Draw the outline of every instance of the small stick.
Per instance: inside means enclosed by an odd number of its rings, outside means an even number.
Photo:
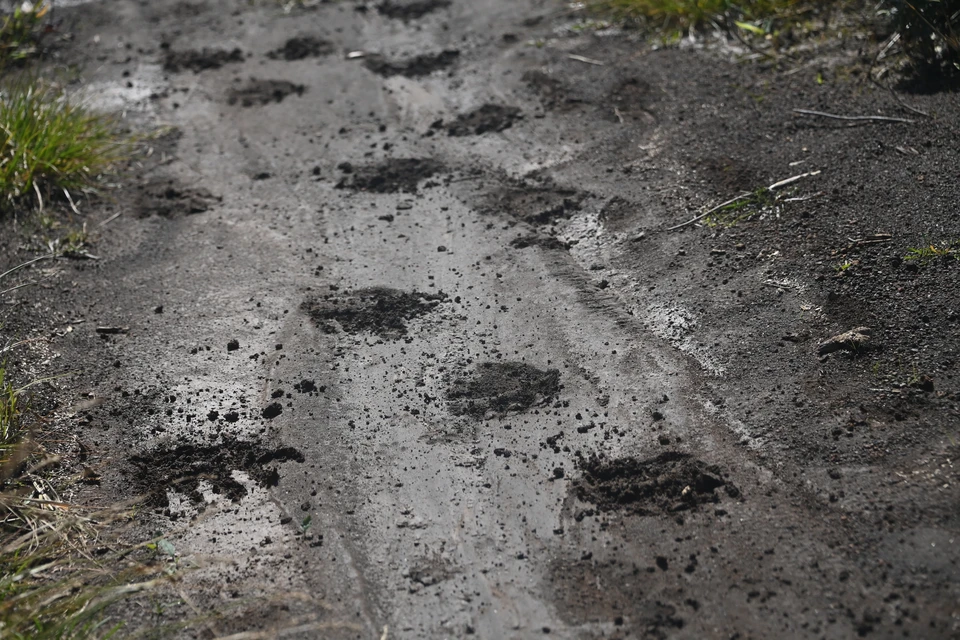
[[[49,254],[51,255],[42,256],[26,262],[12,268],[4,273],[0,274],[0,280],[18,270],[40,261],[53,258],[55,254]]]
[[[116,219],[121,215],[122,215],[123,211],[121,210],[98,224],[99,227],[102,227]]]
[[[791,177],[774,183],[767,188],[768,191],[772,191],[776,189],[790,184],[806,177],[817,175],[821,173],[821,169],[815,171],[809,172]]]
[[[617,107],[614,107],[614,113],[618,119],[620,124],[624,124],[624,119],[621,112],[620,111]]]
[[[877,121],[907,123],[915,123],[914,120],[893,117],[881,116],[845,116],[810,110],[802,109],[792,109],[793,112],[803,115],[817,116],[822,117],[847,121]]]
[[[727,206],[735,203],[751,195],[751,193],[745,192],[740,195],[720,204],[709,210],[685,222],[670,228],[666,229],[666,231],[672,231],[690,225],[719,210]]]
[[[570,59],[582,62],[593,65],[602,66],[605,64],[603,61],[598,60],[575,54],[569,54],[568,57]]]

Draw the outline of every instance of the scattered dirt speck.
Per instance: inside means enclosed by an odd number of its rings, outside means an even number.
[[[432,311],[448,297],[443,294],[429,294],[418,292],[408,292],[382,287],[374,287],[354,291],[337,296],[310,299],[303,303],[302,307],[318,326],[327,333],[336,333],[338,328],[348,333],[371,332],[385,339],[396,339],[407,334],[407,322]]]
[[[456,415],[469,415],[481,417],[490,411],[501,413],[524,410],[550,399],[560,391],[560,374],[558,369],[542,370],[528,364],[517,362],[495,363],[479,363],[471,374],[453,381],[446,394],[450,410]]]

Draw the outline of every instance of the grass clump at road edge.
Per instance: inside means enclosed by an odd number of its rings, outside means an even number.
[[[12,62],[20,62],[34,55],[38,50],[40,42],[47,29],[43,19],[49,14],[51,4],[45,0],[40,0],[35,3],[26,2],[22,4],[18,3],[8,15],[0,16],[0,69]]]
[[[732,23],[779,19],[795,20],[802,14],[812,9],[816,5],[796,0],[747,0],[739,3],[729,0],[595,0],[588,2],[588,7],[625,19],[639,20],[654,28],[667,32],[692,28],[714,21]]]
[[[949,65],[960,71],[960,0],[888,0],[894,25],[901,37],[905,49],[916,60],[931,66]]]
[[[71,191],[94,188],[97,177],[123,158],[123,146],[111,118],[90,111],[55,87],[37,80],[21,79],[0,89],[0,209],[9,209],[27,199],[36,198],[35,204],[42,207],[45,198],[63,195],[72,202]]]

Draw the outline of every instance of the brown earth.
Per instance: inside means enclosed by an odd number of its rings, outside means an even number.
[[[152,495],[137,517],[142,536],[161,534],[176,546],[177,594],[159,614],[146,600],[115,606],[110,615],[130,632],[176,627],[175,636],[208,638],[258,632],[263,637],[953,638],[960,632],[958,481],[960,270],[960,100],[949,90],[909,93],[910,80],[881,87],[865,79],[880,44],[849,30],[772,60],[717,40],[655,48],[630,32],[571,28],[581,17],[549,2],[324,3],[291,9],[223,0],[142,3],[120,0],[60,9],[73,38],[49,64],[79,64],[92,103],[122,113],[133,130],[174,126],[180,135],[155,138],[107,197],[83,200],[63,221],[92,230],[96,260],[55,258],[19,272],[10,284],[37,283],[3,295],[3,336],[30,339],[9,361],[25,380],[74,371],[36,391],[33,406],[56,426],[48,447],[62,453],[65,475],[90,464],[102,481],[77,488],[72,499],[93,505]],[[44,228],[20,214],[4,219],[3,263],[11,266],[44,252]],[[843,120],[799,113],[794,109],[901,120]],[[737,205],[680,226],[745,191]],[[863,326],[867,340],[829,339]],[[170,52],[201,52],[175,62]]]

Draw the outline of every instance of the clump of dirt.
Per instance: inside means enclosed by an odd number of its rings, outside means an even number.
[[[185,444],[172,448],[164,448],[133,456],[129,459],[137,469],[136,473],[129,474],[134,486],[139,492],[147,494],[147,503],[153,506],[166,507],[168,503],[166,492],[168,488],[186,494],[195,503],[204,503],[200,488],[201,481],[205,481],[211,486],[214,493],[225,495],[235,503],[247,494],[246,488],[232,477],[232,473],[238,470],[246,472],[253,480],[262,486],[276,486],[279,480],[278,468],[268,465],[289,461],[304,462],[304,455],[294,447],[266,448],[260,442],[244,441],[225,436],[220,444],[205,446]]]
[[[142,218],[154,215],[171,218],[186,215],[196,214],[205,212],[222,201],[221,197],[215,195],[203,187],[186,187],[173,179],[166,179],[149,182],[136,187],[137,191],[135,209],[138,216]]]
[[[256,105],[264,105],[274,102],[281,102],[288,96],[292,94],[301,95],[306,91],[306,86],[283,80],[267,80],[251,79],[246,86],[231,90],[228,95],[228,104],[233,105],[239,102],[244,107],[250,107]]]
[[[559,187],[550,183],[542,185],[531,184],[520,181],[512,181],[505,184],[495,191],[487,195],[481,205],[481,209],[489,213],[503,213],[536,226],[549,225],[561,219],[569,218],[579,210],[586,194],[572,189]]]
[[[449,136],[456,136],[481,135],[488,132],[499,132],[509,128],[522,117],[519,108],[515,107],[493,104],[485,104],[480,107],[467,113],[459,115],[455,121],[447,129]]]
[[[451,0],[417,0],[413,2],[403,3],[396,3],[388,1],[383,2],[377,5],[377,12],[384,16],[393,19],[401,19],[405,21],[417,19],[427,14],[439,9],[451,6]]]
[[[272,59],[281,59],[289,61],[300,60],[309,57],[314,57],[332,54],[335,50],[334,45],[330,42],[314,36],[306,35],[291,38],[280,48],[270,52],[266,55]]]
[[[459,50],[450,49],[434,54],[423,54],[401,61],[389,61],[384,56],[377,54],[370,55],[365,58],[364,64],[371,71],[384,77],[399,75],[412,78],[426,76],[436,71],[451,66],[458,58],[460,54]]]
[[[501,414],[511,411],[521,411],[550,400],[560,391],[560,372],[556,369],[543,370],[527,364],[518,362],[492,363],[479,363],[471,374],[453,381],[446,394],[450,411],[456,415],[468,415],[481,418],[490,411]]]
[[[640,460],[633,457],[609,459],[592,456],[577,463],[583,473],[572,485],[575,495],[582,501],[594,503],[599,511],[621,511],[641,515],[650,515],[675,512],[693,509],[702,504],[719,502],[718,488],[723,487],[731,497],[739,497],[739,491],[725,480],[719,467],[706,464],[687,453],[668,451],[650,459]]]
[[[336,188],[379,193],[416,192],[418,183],[433,176],[445,168],[438,162],[430,159],[410,158],[389,159],[378,164],[355,167],[348,163],[343,163],[337,167],[347,175],[337,183]]]
[[[342,295],[330,295],[305,301],[302,307],[320,329],[328,333],[336,333],[339,329],[347,333],[371,332],[385,339],[397,339],[407,334],[407,322],[432,311],[448,298],[444,293],[428,294],[420,292],[408,292],[382,287],[375,287],[356,290]]]
[[[231,51],[202,48],[202,50],[168,51],[165,57],[164,66],[165,71],[176,73],[186,69],[198,73],[205,70],[218,69],[229,63],[244,62],[244,53],[237,47]]]
[[[514,248],[521,249],[536,246],[546,249],[557,250],[565,250],[569,248],[568,244],[553,236],[537,234],[528,234],[528,235],[517,237],[510,242],[510,246]]]

